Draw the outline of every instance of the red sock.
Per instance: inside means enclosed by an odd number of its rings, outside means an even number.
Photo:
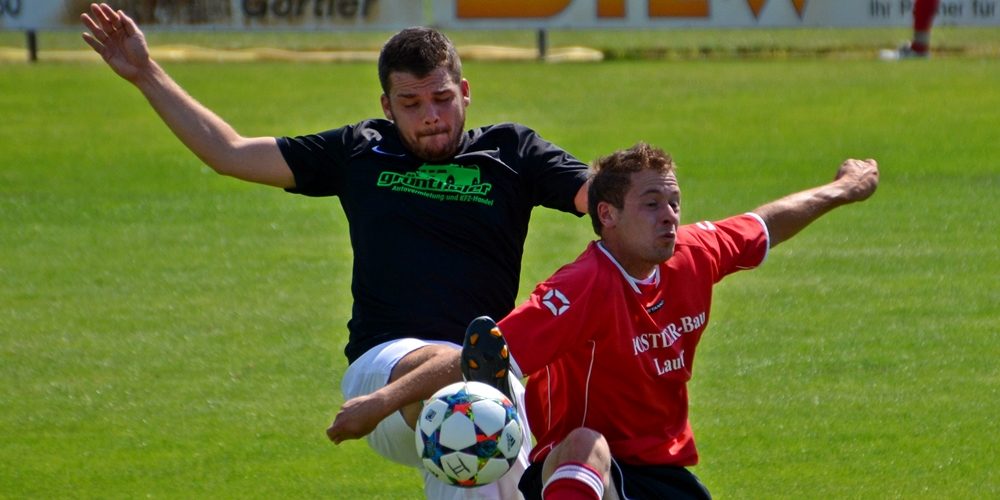
[[[914,23],[913,27],[915,31],[926,31],[930,30],[935,15],[939,6],[940,0],[916,0],[913,11]]]
[[[914,37],[911,43],[911,48],[916,52],[922,53],[929,51],[930,41],[930,34],[933,21],[939,6],[940,0],[916,0],[913,11],[913,19]]]
[[[594,468],[584,463],[570,462],[559,466],[543,487],[542,497],[546,500],[600,500],[604,491],[603,481],[599,472]]]

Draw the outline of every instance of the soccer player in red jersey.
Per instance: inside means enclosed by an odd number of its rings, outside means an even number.
[[[528,376],[526,403],[529,422],[537,440],[530,466],[520,482],[525,498],[711,498],[707,490],[685,467],[697,464],[698,456],[688,418],[687,382],[692,376],[696,349],[709,320],[713,285],[729,274],[761,264],[771,249],[835,207],[867,199],[878,186],[878,169],[875,160],[847,160],[841,165],[834,181],[763,205],[752,212],[713,222],[680,226],[681,194],[672,159],[659,149],[642,143],[598,160],[592,168],[588,209],[599,240],[591,243],[579,257],[537,286],[530,298],[499,323],[499,330],[481,317],[469,329],[504,333],[514,374]]]

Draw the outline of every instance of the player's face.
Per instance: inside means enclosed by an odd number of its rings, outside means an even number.
[[[383,94],[381,100],[384,113],[388,119],[394,121],[405,146],[420,159],[431,161],[444,160],[455,154],[464,130],[466,108],[470,102],[469,84],[466,80],[455,82],[445,68],[438,68],[422,79],[405,72],[394,72],[389,75],[390,89],[388,95]]]
[[[656,265],[669,259],[673,254],[680,217],[680,189],[674,173],[664,174],[648,170],[632,174],[630,187],[626,194],[622,208],[618,209],[608,204],[603,236],[605,243],[619,262],[633,277],[644,278],[650,274]]]

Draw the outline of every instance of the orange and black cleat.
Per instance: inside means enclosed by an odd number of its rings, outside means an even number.
[[[510,362],[507,344],[495,321],[487,316],[482,316],[473,320],[467,328],[461,354],[461,370],[466,380],[484,383],[499,390],[513,401],[513,397],[508,378]]]

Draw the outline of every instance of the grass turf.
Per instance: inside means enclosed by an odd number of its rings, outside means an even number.
[[[997,118],[1000,67],[991,59],[946,58],[901,65],[859,60],[621,62],[554,66],[525,63],[468,63],[474,96],[468,125],[517,119],[586,160],[643,139],[672,151],[680,165],[685,221],[722,217],[830,178],[841,158],[872,156],[882,163],[882,187],[869,203],[840,209],[773,251],[763,268],[731,277],[717,288],[716,303],[692,382],[692,419],[704,461],[694,469],[719,498],[988,497],[999,495],[996,347],[999,317]],[[358,441],[334,448],[321,433],[339,405],[351,256],[345,224],[336,199],[314,200],[221,178],[205,168],[172,137],[136,92],[97,64],[6,65],[0,73],[0,151],[0,434],[0,497],[283,497],[394,498],[420,496],[416,473],[384,463]],[[247,134],[305,134],[378,114],[377,83],[371,65],[171,64],[168,69],[191,93]],[[591,235],[588,222],[538,210],[528,241],[520,295],[582,250]]]

